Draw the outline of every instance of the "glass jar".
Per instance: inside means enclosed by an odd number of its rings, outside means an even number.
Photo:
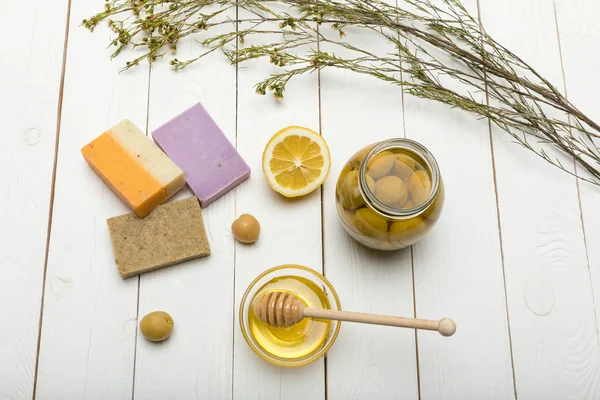
[[[409,139],[395,138],[376,143],[363,148],[351,157],[342,169],[336,185],[336,204],[339,216],[345,229],[355,240],[368,247],[381,250],[397,250],[411,245],[422,239],[432,228],[439,217],[444,204],[444,188],[438,165],[432,154],[422,145]]]
[[[277,366],[290,367],[296,367],[305,365],[317,360],[325,354],[336,340],[341,325],[339,321],[319,320],[307,317],[298,323],[288,328],[279,328],[266,325],[254,315],[253,305],[255,300],[266,293],[272,291],[282,291],[294,294],[298,298],[308,307],[341,310],[340,300],[333,286],[323,275],[307,267],[299,265],[284,265],[268,269],[251,282],[242,298],[239,311],[239,322],[243,336],[250,348],[261,358]]]

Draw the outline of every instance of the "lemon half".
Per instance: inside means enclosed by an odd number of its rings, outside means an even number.
[[[328,176],[331,164],[329,148],[321,135],[307,128],[296,126],[290,126],[276,133],[268,142],[263,153],[263,171],[268,182],[272,189],[286,197],[296,197],[305,195],[310,193],[320,186]]]

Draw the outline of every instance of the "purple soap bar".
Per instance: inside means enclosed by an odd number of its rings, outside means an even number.
[[[152,132],[154,140],[161,149],[167,154],[169,158],[183,170],[187,183],[192,191],[199,200],[202,207],[207,206],[250,177],[250,168],[236,150],[200,103],[198,103]]]

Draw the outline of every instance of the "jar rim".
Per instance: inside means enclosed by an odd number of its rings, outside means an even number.
[[[392,138],[380,142],[373,147],[362,160],[359,169],[358,187],[361,194],[367,201],[367,205],[375,211],[387,218],[398,218],[400,219],[417,216],[424,212],[435,200],[438,194],[440,185],[440,173],[438,164],[432,153],[425,147],[421,144],[413,140],[404,138]],[[368,186],[367,181],[367,167],[372,158],[383,151],[387,150],[392,148],[397,149],[403,149],[413,153],[420,158],[425,164],[430,175],[432,183],[431,191],[425,201],[415,207],[408,209],[398,209],[387,206],[378,200]]]

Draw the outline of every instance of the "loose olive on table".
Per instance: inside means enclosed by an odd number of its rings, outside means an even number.
[[[437,163],[429,151],[417,142],[405,139],[391,139],[362,148],[346,164],[341,171],[336,187],[336,203],[339,215],[344,227],[353,238],[368,247],[384,250],[396,250],[413,244],[425,236],[438,218],[443,206],[444,194],[443,184]]]
[[[167,313],[163,311],[156,311],[150,313],[143,317],[139,324],[140,328],[140,331],[145,338],[151,341],[161,341],[167,339],[171,334],[174,327],[174,323],[172,317]]]
[[[253,216],[249,214],[243,214],[232,223],[232,232],[234,236],[239,242],[246,243],[253,243],[257,241],[259,237],[260,233],[260,225],[257,219]]]

